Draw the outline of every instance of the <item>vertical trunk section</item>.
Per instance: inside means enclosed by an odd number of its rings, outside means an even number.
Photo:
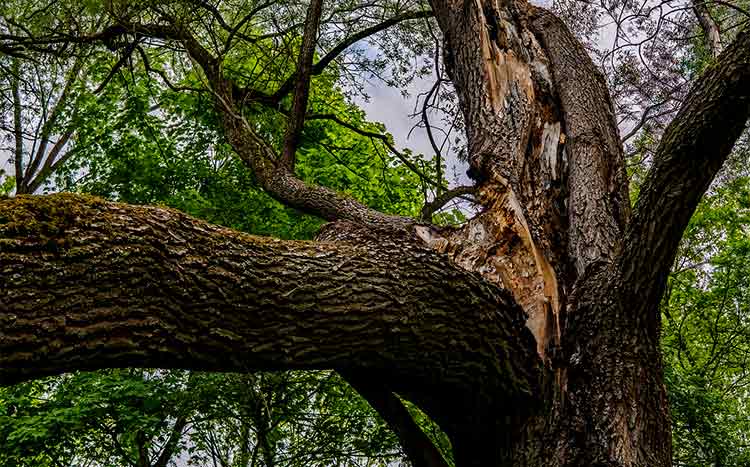
[[[564,358],[561,367],[562,396],[555,406],[550,422],[550,436],[555,443],[548,447],[549,466],[604,466],[611,467],[650,466],[671,467],[671,436],[667,397],[663,381],[663,370],[657,329],[659,325],[646,317],[658,315],[655,310],[644,310],[632,286],[620,281],[622,276],[615,266],[608,265],[590,271],[580,280],[574,301],[576,309],[570,314],[564,334]]]
[[[569,269],[565,258],[567,221],[565,209],[567,194],[567,157],[564,146],[565,128],[546,56],[527,24],[525,6],[490,0],[464,2],[436,1],[433,5],[445,37],[446,65],[457,90],[466,123],[471,175],[479,183],[478,197],[486,211],[459,231],[444,233],[438,247],[451,255],[458,264],[479,272],[487,279],[504,286],[524,308],[528,315],[528,325],[537,339],[539,354],[547,359],[550,346],[557,346],[560,330],[559,313],[563,306]]]
[[[434,0],[432,4],[445,37],[446,64],[457,91],[466,122],[471,176],[477,180],[484,212],[461,229],[422,235],[429,244],[453,257],[456,263],[508,289],[528,314],[527,325],[537,339],[537,351],[548,366],[548,385],[539,396],[547,401],[547,413],[515,424],[515,432],[494,430],[490,421],[481,422],[483,433],[465,434],[455,441],[457,459],[469,464],[522,465],[585,466],[670,466],[671,452],[668,415],[658,343],[658,323],[644,321],[628,309],[635,296],[629,293],[614,265],[630,210],[623,152],[606,82],[583,48],[562,22],[550,13],[522,2],[495,0]],[[494,443],[506,450],[482,449],[481,443]],[[478,452],[486,452],[488,457],[479,460]]]

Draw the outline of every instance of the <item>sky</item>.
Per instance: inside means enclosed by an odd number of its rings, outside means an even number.
[[[429,158],[434,152],[430,143],[425,128],[418,128],[412,129],[419,120],[409,116],[415,112],[415,105],[422,103],[418,99],[419,95],[428,92],[434,83],[431,75],[423,78],[415,78],[407,89],[408,93],[405,98],[400,89],[386,86],[378,82],[370,82],[363,91],[372,98],[367,102],[359,100],[355,101],[366,113],[369,120],[383,123],[394,138],[397,148],[409,148],[416,154],[422,154]],[[472,183],[466,174],[468,164],[457,159],[452,151],[444,151],[443,156],[446,162],[446,176],[451,187]],[[431,124],[436,125],[440,120],[435,117],[431,117]],[[457,184],[453,176],[454,172],[459,176]],[[437,133],[438,145],[443,140]]]

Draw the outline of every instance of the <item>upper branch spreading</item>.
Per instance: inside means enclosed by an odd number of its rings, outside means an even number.
[[[691,89],[680,111],[666,130],[656,152],[653,165],[639,195],[632,219],[626,231],[626,241],[620,264],[626,280],[633,279],[635,284],[660,284],[656,287],[644,287],[649,294],[645,301],[654,303],[660,296],[683,232],[701,197],[728,156],[750,117],[750,30],[746,29],[721,54],[716,62],[707,68]]]

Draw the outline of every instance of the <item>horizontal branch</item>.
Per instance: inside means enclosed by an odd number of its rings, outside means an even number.
[[[507,293],[450,264],[446,258],[423,247],[401,241],[366,244],[285,241],[252,236],[211,225],[166,208],[128,206],[70,193],[43,197],[16,197],[0,201],[0,385],[73,370],[131,366],[226,371],[330,368],[368,372],[419,403],[419,387],[433,399],[444,391],[448,399],[460,391],[464,400],[494,400],[501,404],[535,395],[538,371],[534,340],[524,325],[524,315]]]

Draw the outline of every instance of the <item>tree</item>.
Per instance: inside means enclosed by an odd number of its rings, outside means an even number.
[[[191,465],[253,466],[360,465],[362,458],[378,466],[404,459],[393,434],[357,394],[332,372],[255,372],[248,374],[195,374],[178,370],[166,371],[109,370],[48,378],[0,389],[0,445],[4,446],[0,464],[35,467],[45,465],[83,466],[87,465],[166,466],[179,459]],[[248,172],[217,139],[215,116],[204,98],[157,87],[140,66],[131,66],[129,74],[114,76],[102,94],[82,92],[77,96],[78,112],[86,117],[75,124],[75,152],[56,174],[57,184],[69,191],[81,191],[136,204],[163,203],[200,218],[251,233],[309,240],[320,227],[320,220],[286,209],[259,189]],[[411,216],[418,213],[418,178],[402,166],[394,166],[387,158],[377,157],[376,143],[322,119],[308,128],[296,169],[306,180],[322,180],[330,187],[353,193],[370,204]],[[328,81],[318,82],[310,89],[329,105],[343,100]],[[253,115],[253,123],[274,129],[272,114]],[[345,111],[349,121],[363,120],[363,113],[352,107]],[[89,73],[90,80],[99,83],[110,71],[104,66],[100,73]],[[158,117],[150,114],[151,99],[161,103]],[[398,186],[388,186],[387,181],[398,176]],[[110,66],[108,54],[100,58]],[[114,137],[115,130],[128,137]]]
[[[681,237],[699,201],[745,127],[750,111],[750,32],[740,32],[693,83],[679,111],[663,133],[635,205],[630,207],[623,151],[606,83],[575,36],[551,12],[520,2],[432,0],[428,10],[382,8],[387,19],[345,37],[314,59],[326,32],[319,29],[320,17],[336,18],[337,8],[314,0],[307,6],[294,73],[259,87],[223,61],[235,43],[254,43],[261,36],[246,27],[256,14],[282,17],[300,5],[262,3],[226,20],[225,5],[201,2],[130,5],[108,2],[105,26],[71,21],[68,30],[1,35],[4,54],[64,53],[69,44],[102,44],[128,55],[145,40],[182,48],[196,65],[212,98],[225,138],[265,191],[283,203],[332,222],[319,233],[317,242],[285,241],[249,236],[207,224],[172,210],[115,204],[84,196],[17,197],[0,202],[0,257],[2,261],[0,383],[9,383],[75,369],[138,366],[237,371],[252,369],[331,368],[340,372],[388,420],[414,465],[444,465],[439,453],[406,413],[398,395],[414,403],[443,428],[452,442],[456,465],[667,466],[671,463],[669,414],[659,342],[661,301]],[[444,228],[406,217],[381,213],[331,189],[307,183],[295,176],[297,152],[305,122],[339,117],[308,112],[309,83],[355,41],[399,23],[434,14],[442,34],[445,66],[457,92],[466,132],[469,160],[482,212],[459,228]],[[273,141],[245,117],[259,107],[274,107],[287,117],[284,137]]]

